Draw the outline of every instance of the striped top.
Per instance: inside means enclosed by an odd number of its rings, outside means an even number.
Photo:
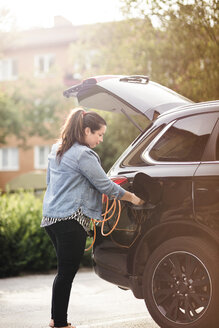
[[[91,226],[91,218],[88,217],[83,214],[81,208],[78,209],[78,210],[71,215],[69,216],[60,218],[56,217],[51,217],[43,216],[40,227],[44,227],[49,226],[57,222],[59,222],[69,220],[75,220],[80,223],[87,233],[90,230]]]

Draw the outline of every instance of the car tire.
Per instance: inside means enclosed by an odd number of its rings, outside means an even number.
[[[149,259],[146,265],[143,276],[143,292],[146,305],[154,321],[162,328],[177,328],[181,327],[192,328],[219,328],[219,313],[218,309],[219,303],[219,287],[218,280],[219,276],[218,263],[218,248],[208,244],[207,242],[197,238],[189,237],[179,237],[168,240],[155,249]]]

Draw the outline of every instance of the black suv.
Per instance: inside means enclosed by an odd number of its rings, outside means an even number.
[[[80,106],[123,113],[137,126],[136,114],[149,119],[151,123],[132,143],[121,156],[108,173],[111,178],[129,191],[133,191],[146,202],[143,206],[132,206],[127,202],[122,202],[121,218],[115,230],[107,237],[103,237],[99,231],[93,253],[95,272],[102,278],[124,289],[131,289],[136,297],[144,299],[151,315],[158,325],[164,328],[186,327],[191,328],[218,328],[219,288],[218,280],[219,278],[218,257],[219,243],[219,101],[200,103],[194,103],[166,88],[151,81],[145,76],[101,76],[88,79],[64,92],[64,96],[77,96]],[[105,227],[105,233],[112,228],[115,217]]]

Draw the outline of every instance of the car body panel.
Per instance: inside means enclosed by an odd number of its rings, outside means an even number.
[[[123,204],[121,215],[117,228],[112,232],[110,236],[106,238],[103,237],[99,248],[97,243],[94,248],[94,260],[98,265],[107,266],[109,270],[114,270],[117,266],[117,270],[122,270],[123,274],[132,274],[129,267],[130,248],[141,238],[140,234],[144,235],[143,231],[147,231],[153,227],[167,221],[169,222],[177,220],[194,220],[192,193],[192,179],[190,178],[196,171],[198,164],[178,166],[175,169],[174,166],[162,165],[158,168],[154,166],[150,166],[143,169],[131,173],[126,175],[130,180],[134,178],[136,172],[141,172],[146,174],[160,183],[162,192],[162,201],[157,200],[157,203],[153,204],[148,210],[133,210],[129,204]],[[104,230],[107,232],[112,228],[115,218],[109,221],[108,229]],[[132,186],[130,185],[129,190],[132,191]],[[123,172],[118,170],[118,175]],[[185,174],[189,177],[185,179]],[[153,194],[150,198],[154,199]],[[181,173],[184,169],[184,175]]]
[[[196,220],[201,223],[210,227],[215,230],[219,232],[219,173],[218,175],[219,169],[219,161],[216,163],[201,163],[197,170],[195,174],[194,185],[194,200],[195,198],[194,207]]]
[[[153,144],[155,139],[159,139],[164,131],[168,130],[168,125],[172,125],[177,119],[191,117],[195,115],[209,113],[214,120],[219,116],[219,101],[207,103],[193,104],[185,106],[180,109],[172,110],[159,116],[150,128],[128,147],[116,162],[108,173],[110,177],[125,176],[129,181],[123,188],[133,192],[133,183],[135,176],[141,172],[161,186],[161,199],[154,203],[149,201],[152,206],[147,209],[139,211],[135,210],[126,202],[122,202],[122,213],[117,229],[110,236],[106,237],[99,236],[98,242],[94,246],[93,254],[96,273],[104,279],[121,286],[132,289],[136,297],[143,297],[140,289],[142,272],[136,269],[146,262],[153,248],[166,238],[187,235],[199,236],[203,238],[209,237],[216,241],[218,237],[211,225],[218,227],[218,222],[214,219],[218,216],[219,162],[206,163],[201,161],[180,163],[154,163],[144,158],[144,166],[130,166],[124,165],[126,158],[136,149],[160,126],[164,127],[149,144]],[[203,158],[212,152],[212,136],[217,139],[219,126],[215,125],[204,152]],[[210,204],[211,208],[206,218],[206,211]],[[109,224],[107,232],[113,225],[114,220]],[[203,193],[208,194],[207,198],[203,200]],[[152,189],[149,184],[148,193],[150,194]],[[149,195],[149,200],[153,199],[153,195]],[[140,263],[144,257],[144,263]],[[213,153],[215,153],[215,145]]]
[[[217,232],[219,232],[219,119],[218,119],[209,141],[209,144],[203,156],[203,160],[200,164],[195,174],[194,183],[194,208],[196,220],[201,223],[208,226],[213,229]]]

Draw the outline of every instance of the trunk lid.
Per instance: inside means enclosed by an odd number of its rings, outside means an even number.
[[[98,109],[113,112],[122,113],[129,117],[133,114],[140,114],[145,116],[152,121],[159,115],[170,109],[181,106],[186,105],[192,101],[169,89],[157,83],[150,81],[147,76],[123,76],[110,75],[106,76],[98,76],[87,79],[77,85],[73,86],[65,91],[64,92],[64,96],[69,97],[77,97],[79,105],[91,109]]]

